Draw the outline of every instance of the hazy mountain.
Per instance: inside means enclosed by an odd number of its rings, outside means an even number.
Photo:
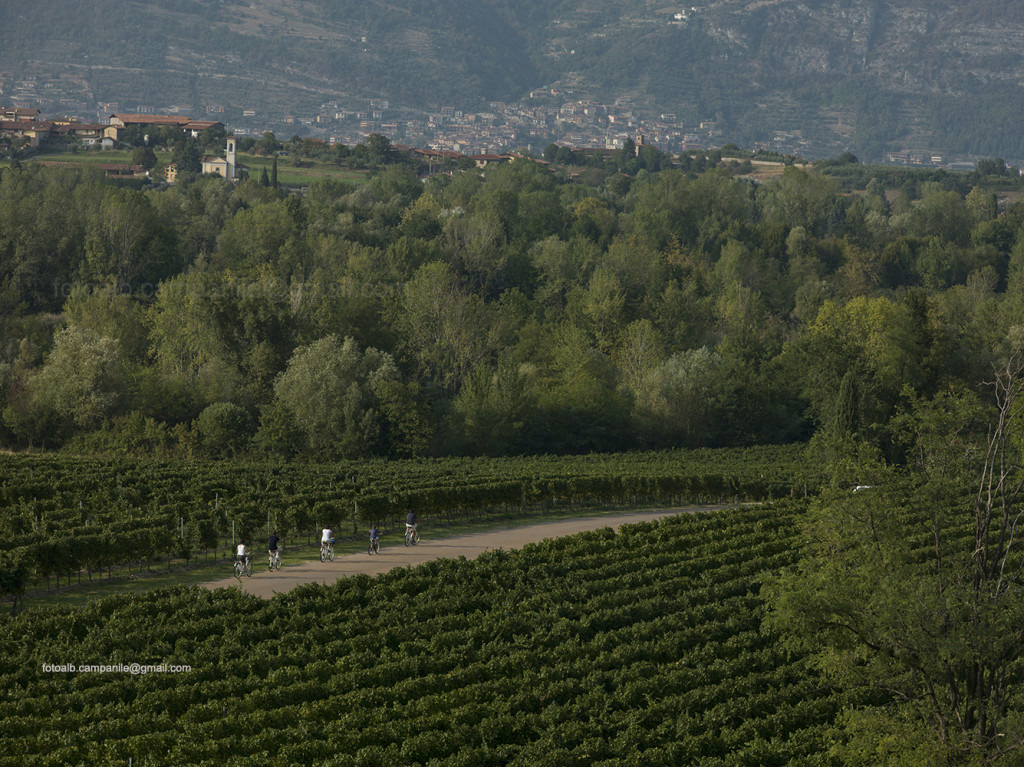
[[[558,86],[563,98],[590,98],[607,104],[620,97],[651,114],[673,112],[683,121],[716,119],[726,139],[749,144],[787,131],[810,142],[822,152],[848,148],[875,157],[888,148],[1024,158],[1024,132],[1018,128],[1024,100],[1024,4],[1007,0],[721,0],[695,8],[638,0],[253,0],[36,0],[0,5],[0,102],[11,101],[27,88],[75,101],[188,106],[195,111],[219,103],[228,117],[247,108],[267,114],[310,111],[327,101],[364,109],[371,98],[387,98],[393,108],[437,109],[441,104],[472,111],[491,101],[517,101],[535,88]]]

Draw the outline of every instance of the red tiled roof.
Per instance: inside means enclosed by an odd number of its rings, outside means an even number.
[[[20,116],[24,116],[32,118],[38,116],[39,112],[38,108],[5,108],[0,109],[0,113],[8,114],[12,114],[16,117]]]
[[[50,131],[54,125],[50,122],[22,121],[8,121],[0,120],[0,130],[11,131]]]
[[[182,126],[191,122],[191,118],[184,116],[156,115],[139,114],[115,114],[111,117],[119,119],[122,123],[131,124],[168,125],[177,125]]]
[[[448,150],[417,149],[413,150],[418,154],[424,155],[430,157],[439,157],[449,159],[458,159],[464,156],[460,153]]]
[[[109,126],[98,124],[73,123],[62,123],[53,125],[54,132],[62,134],[81,132],[100,132]]]

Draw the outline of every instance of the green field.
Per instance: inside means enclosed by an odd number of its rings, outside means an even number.
[[[168,569],[185,559],[222,560],[233,553],[234,540],[265,538],[273,528],[291,542],[311,544],[325,522],[342,536],[359,537],[374,522],[386,534],[401,527],[407,509],[414,509],[433,526],[459,526],[484,520],[498,523],[538,512],[692,503],[726,499],[755,500],[804,494],[818,479],[802,465],[803,447],[792,445],[765,448],[651,452],[554,458],[450,459],[427,461],[352,461],[333,464],[147,461],[46,455],[0,455],[0,533],[7,543],[8,576],[0,579],[0,596],[37,595],[59,585],[97,587],[115,571],[119,583],[134,572]]]
[[[368,176],[366,172],[347,169],[336,165],[303,159],[303,167],[295,167],[291,157],[278,157],[278,184],[289,188],[304,187],[317,180],[327,178],[344,181],[353,184],[364,183]],[[86,166],[105,164],[131,165],[132,153],[126,150],[113,150],[101,151],[83,150],[75,152],[46,152],[35,155],[28,162],[47,162],[68,163]],[[271,174],[273,158],[260,155],[238,154],[238,163],[248,166],[251,178],[258,181],[264,168]],[[158,164],[154,172],[158,177],[166,165],[171,162],[171,152],[157,151]]]
[[[40,609],[63,606],[80,608],[99,598],[122,594],[135,594],[173,586],[194,586],[232,575],[233,549],[229,546],[199,554],[188,561],[172,555],[168,562],[152,562],[147,565],[125,566],[114,568],[111,574],[96,573],[95,580],[80,572],[70,585],[66,582],[49,589],[36,587],[26,593],[24,603],[19,603],[19,608]],[[508,530],[524,525],[583,517],[614,516],[622,512],[620,508],[610,510],[540,508],[526,511],[511,511],[498,516],[486,515],[442,522],[432,520],[431,540],[498,530]],[[315,538],[311,543],[304,541],[289,543],[283,561],[284,569],[297,564],[319,561],[319,548]],[[359,535],[336,540],[334,549],[338,556],[365,552],[365,531],[360,531]],[[383,545],[402,545],[400,530],[382,537]],[[5,603],[0,601],[0,612],[12,601],[9,596]]]
[[[365,182],[368,177],[366,172],[347,169],[331,164],[303,160],[304,167],[295,167],[290,157],[278,157],[278,184],[289,187],[304,187],[317,180],[327,178],[358,184]],[[258,181],[264,168],[271,174],[273,158],[259,155],[238,154],[238,162],[249,167],[250,178]]]
[[[116,164],[128,165],[132,163],[132,152],[128,150],[82,150],[74,152],[69,151],[57,152],[46,151],[33,155],[27,162],[49,162],[70,163],[83,165]],[[158,161],[165,164],[170,163],[170,152],[157,152]]]
[[[830,723],[847,699],[818,681],[762,627],[761,584],[771,573],[795,561],[797,503],[691,516],[573,536],[473,560],[444,560],[374,578],[356,577],[329,587],[304,587],[264,602],[232,590],[175,589],[105,599],[75,610],[28,611],[2,625],[0,765],[186,764],[467,765],[636,765],[825,763]],[[80,666],[131,664],[166,666],[165,672],[81,671]]]

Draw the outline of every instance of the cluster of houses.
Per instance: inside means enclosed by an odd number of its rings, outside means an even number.
[[[157,129],[171,127],[179,129],[187,136],[195,138],[208,128],[224,129],[223,123],[215,121],[199,121],[183,116],[142,114],[111,114],[108,124],[87,124],[72,120],[39,120],[39,110],[24,108],[1,108],[0,113],[0,136],[27,139],[30,146],[38,147],[59,136],[69,137],[86,146],[112,147],[122,139],[123,132],[129,128]],[[415,156],[429,168],[435,163],[439,168],[448,161],[467,159],[480,169],[493,165],[506,163],[516,158],[516,154],[502,153],[466,154],[451,150],[413,147],[395,143],[394,150]],[[202,173],[219,175],[235,182],[248,177],[250,168],[237,162],[236,139],[232,134],[226,137],[225,154],[220,157],[204,157],[202,161]],[[144,175],[145,171],[140,166],[108,164],[100,166],[110,175]],[[178,169],[172,164],[166,168],[166,181],[174,183]],[[614,149],[590,149],[585,151],[599,154],[614,153]],[[637,152],[644,144],[643,135],[637,135]]]
[[[222,123],[214,121],[199,121],[183,116],[128,114],[112,114],[108,124],[84,123],[72,118],[39,119],[39,109],[2,107],[0,111],[0,136],[26,140],[28,146],[38,147],[55,138],[65,137],[77,140],[82,145],[112,147],[120,140],[125,129],[135,126],[159,128],[169,126],[179,128],[185,135],[196,137],[205,129],[213,127],[225,128]]]
[[[40,120],[39,109],[18,107],[2,107],[0,111],[0,138],[24,141],[29,147],[39,147],[59,138],[70,139],[85,147],[112,148],[120,141],[125,130],[132,127],[147,129],[176,128],[188,137],[196,138],[205,130],[212,128],[223,131],[225,126],[219,121],[194,120],[185,116],[140,114],[112,114],[106,124],[83,123],[73,119],[58,119]],[[203,173],[213,173],[234,181],[246,177],[248,168],[236,162],[235,138],[228,137],[225,157],[203,158]],[[110,175],[136,174],[142,171],[139,167],[110,164],[102,166]],[[168,180],[173,182],[177,170],[173,165],[168,168]]]
[[[123,132],[130,127],[157,129],[170,126],[179,129],[187,136],[195,138],[208,128],[224,129],[224,125],[217,121],[194,120],[185,116],[141,114],[111,114],[108,124],[87,124],[72,119],[58,120],[40,120],[38,108],[0,108],[0,137],[26,140],[30,147],[39,147],[56,137],[64,136],[77,140],[81,145],[111,148],[122,139]],[[227,136],[224,157],[203,157],[202,170],[203,174],[216,174],[230,180],[238,180],[248,177],[248,167],[237,162],[236,140],[234,136]],[[411,152],[429,163],[461,158],[467,156],[456,152],[424,149],[395,145],[395,150]],[[509,161],[512,155],[482,154],[468,156],[478,168]],[[123,175],[143,172],[138,167],[110,164],[104,167],[110,175]],[[167,169],[167,181],[174,183],[178,169],[172,164]]]
[[[22,140],[29,146],[36,147],[44,144],[56,137],[68,137],[76,139],[81,143],[88,146],[103,144],[113,146],[116,138],[107,138],[104,132],[108,126],[83,123],[70,119],[39,120],[39,109],[29,108],[11,108],[5,107],[0,110],[0,137],[16,140]]]

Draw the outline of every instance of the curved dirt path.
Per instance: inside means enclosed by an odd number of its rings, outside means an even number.
[[[266,598],[288,591],[301,584],[312,583],[331,584],[343,577],[359,574],[377,575],[397,567],[414,566],[434,559],[464,557],[471,559],[489,550],[517,548],[547,539],[608,527],[618,529],[624,524],[651,520],[683,513],[692,513],[727,508],[728,504],[644,511],[575,518],[432,540],[430,527],[422,527],[424,537],[416,547],[405,547],[394,534],[382,542],[380,554],[370,557],[366,552],[339,556],[332,562],[312,561],[285,567],[273,574],[266,570],[266,553],[261,551],[254,556],[254,575],[239,581],[234,576],[202,584],[211,589],[241,586],[242,591]],[[283,560],[287,563],[287,549]]]

